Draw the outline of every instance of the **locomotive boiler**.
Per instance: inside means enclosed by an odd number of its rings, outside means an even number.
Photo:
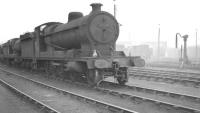
[[[35,28],[34,32],[29,32],[21,35],[19,39],[15,41],[14,46],[16,52],[15,57],[9,58],[9,62],[13,62],[17,61],[20,65],[34,69],[44,70],[49,73],[54,73],[54,75],[64,78],[77,79],[84,79],[91,85],[98,85],[105,77],[112,76],[118,80],[119,84],[125,84],[128,80],[128,67],[133,66],[144,66],[144,60],[139,57],[129,57],[125,56],[124,51],[115,51],[115,44],[119,34],[119,26],[117,20],[109,13],[101,10],[102,4],[96,3],[92,3],[92,10],[89,14],[85,16],[80,12],[72,12],[68,14],[68,23],[51,22],[45,23],[36,27]]]
[[[82,13],[77,12],[73,12],[69,13],[68,22],[69,23],[63,24],[54,24],[47,27],[43,30],[44,36],[47,45],[47,43],[49,43],[58,47],[58,48],[67,49],[65,50],[74,49],[81,49],[85,53],[84,57],[89,57],[90,55],[91,54],[87,51],[92,51],[96,50],[97,51],[103,56],[111,56],[111,50],[112,52],[114,48],[114,44],[118,37],[119,33],[119,27],[117,22],[115,18],[110,14],[106,12],[101,11],[101,4],[90,4],[93,8],[92,12],[88,15],[86,16],[82,16]]]

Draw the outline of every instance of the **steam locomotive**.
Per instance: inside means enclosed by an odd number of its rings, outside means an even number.
[[[33,69],[39,70],[43,70],[51,75],[62,77],[63,79],[67,78],[75,80],[78,79],[83,79],[91,85],[97,85],[103,80],[107,77],[112,76],[117,80],[119,84],[125,84],[128,80],[128,67],[133,66],[144,66],[145,62],[139,56],[131,57],[125,55],[123,51],[115,51],[115,44],[119,34],[119,25],[116,19],[109,13],[101,10],[102,4],[98,3],[92,3],[92,10],[89,14],[85,16],[80,12],[70,12],[68,15],[68,23],[51,22],[45,23],[40,25],[35,28],[33,32],[28,32],[22,35],[18,38],[12,39],[5,43],[0,46],[0,59],[8,64],[13,65],[17,65],[28,68]]]

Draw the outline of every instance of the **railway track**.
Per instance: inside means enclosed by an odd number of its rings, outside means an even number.
[[[121,86],[115,83],[108,81],[104,81],[103,86],[100,87],[106,88],[105,87],[109,89],[109,91],[114,92],[121,92],[122,95],[127,96],[134,97],[134,96],[144,101],[150,101],[155,103],[156,104],[161,104],[166,105],[172,107],[179,108],[191,111],[196,113],[197,112],[199,113],[200,111],[200,97],[192,95],[183,94],[174,92],[167,92],[163,90],[153,89],[148,88],[144,87],[140,87],[132,85],[127,85]],[[188,104],[187,104],[183,102],[186,102],[187,100]],[[143,96],[146,94],[148,94],[147,96]],[[108,85],[105,85],[106,84]]]
[[[101,84],[101,87],[95,87],[94,89],[101,92],[118,97],[125,99],[129,99],[132,101],[137,104],[146,103],[153,104],[162,108],[164,107],[165,109],[172,110],[177,110],[182,113],[200,113],[200,109],[198,109],[198,104],[200,107],[200,102],[199,97],[196,97],[191,95],[177,94],[178,93],[160,91],[152,89],[145,88],[134,86],[120,86],[114,83],[108,82],[104,82],[102,86]],[[175,99],[180,100],[178,101],[180,102],[184,102],[179,99],[185,99],[183,100],[189,101],[188,100],[192,102],[191,106],[186,105],[182,104],[177,104],[172,102],[166,101],[168,98]],[[80,85],[86,87],[90,87],[85,84],[79,83],[75,83],[76,85]],[[144,93],[145,93],[149,95],[154,95],[155,97],[156,98],[152,98],[152,96],[144,96]],[[160,97],[161,96],[166,98],[165,101],[158,97]],[[131,93],[126,91],[134,91]],[[140,92],[140,94],[137,94],[137,92]],[[122,90],[120,92],[120,89],[124,89]],[[194,106],[192,105],[197,104]],[[73,81],[72,84],[74,84]],[[177,111],[175,111],[175,113],[177,112]],[[69,82],[71,81],[66,81]],[[61,81],[60,79],[59,81]],[[141,94],[142,92],[143,94]],[[106,84],[108,85],[105,85]],[[104,87],[105,86],[107,87]]]
[[[30,102],[36,106],[40,108],[38,109],[42,109],[40,110],[44,112],[55,113],[60,113],[60,112],[51,107],[36,99],[23,92],[19,90],[13,86],[4,81],[5,80],[0,79],[0,84],[4,85],[5,86],[9,89],[11,90],[18,95],[23,98]]]
[[[165,73],[168,74],[170,73],[171,74],[175,76],[178,75],[182,75],[188,77],[186,76],[191,77],[195,77],[200,78],[200,71],[188,70],[173,69],[165,68],[160,68],[156,67],[158,68],[154,67],[132,67],[134,68],[130,68],[134,70],[135,69],[136,70],[140,70],[154,72],[161,72],[165,74]]]
[[[45,88],[49,89],[64,95],[70,95],[70,97],[73,97],[77,99],[85,102],[88,103],[103,107],[104,108],[110,110],[108,111],[123,113],[138,113],[138,112],[131,110],[118,106],[108,103],[94,99],[78,94],[68,91],[52,86],[41,82],[30,79],[20,75],[6,70],[0,69],[1,70],[5,72],[15,76],[20,77],[20,78],[33,83]],[[53,108],[43,103],[38,100],[35,99],[21,91],[16,88],[8,83],[4,82],[6,81],[0,80],[2,84],[3,84],[7,86],[14,91],[19,94],[23,96],[29,100],[37,105],[39,105],[41,109],[45,109],[45,111],[52,113],[61,113],[57,111]]]
[[[175,69],[173,68],[177,69],[181,68],[181,64],[177,62],[154,62],[147,64],[148,66],[158,68],[156,67],[168,68]],[[184,65],[182,68],[186,69],[195,70],[199,70],[200,69],[199,66],[200,68],[200,63],[198,62],[193,62],[193,63],[188,65]]]
[[[174,83],[179,83],[185,86],[189,86],[198,87],[196,88],[200,87],[200,73],[184,72],[180,72],[161,70],[157,70],[145,68],[133,68],[131,69],[130,70],[130,75],[135,78],[150,80],[156,81],[160,81],[173,84]]]

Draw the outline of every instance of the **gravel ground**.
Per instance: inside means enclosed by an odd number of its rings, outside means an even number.
[[[41,87],[29,81],[25,81],[24,79],[19,79],[18,77],[10,75],[1,74],[0,77],[0,78],[4,80],[10,84],[14,86],[21,91],[24,92],[34,98],[48,105],[61,112],[62,113],[107,113],[108,111],[101,108],[97,108],[96,106],[82,102],[70,97],[71,96],[67,96],[60,94],[56,93],[56,92],[45,88],[41,88]]]
[[[6,88],[0,84],[0,113],[43,113],[39,110],[37,109],[39,108],[34,107],[32,104],[28,103],[25,101],[16,96],[16,95]]]
[[[184,111],[172,110],[165,107],[159,106],[146,102],[145,103],[131,100],[127,99],[124,99],[100,92],[95,91],[95,90],[79,86],[75,86],[71,84],[67,83],[64,83],[60,81],[48,79],[43,77],[42,76],[37,74],[33,75],[31,75],[26,72],[21,72],[17,71],[17,73],[19,73],[23,75],[31,78],[51,85],[59,88],[73,92],[78,93],[82,95],[102,101],[114,104],[122,107],[136,111],[142,113],[176,113],[178,112],[185,113]]]

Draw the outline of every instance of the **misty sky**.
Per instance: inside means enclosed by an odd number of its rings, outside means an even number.
[[[120,24],[122,24],[121,29],[120,36],[118,42],[125,41],[130,41],[134,44],[139,44],[143,42],[152,41],[157,41],[158,29],[158,24],[160,24],[161,34],[161,41],[167,41],[169,46],[174,47],[175,35],[178,32],[183,35],[188,33],[189,37],[188,41],[189,45],[195,45],[195,31],[196,27],[200,32],[200,5],[199,7],[200,1],[198,0],[116,0],[117,8],[117,18]],[[113,0],[5,0],[0,1],[0,15],[1,13],[0,23],[1,27],[0,28],[0,42],[4,42],[9,39],[18,37],[19,35],[24,33],[28,31],[33,31],[34,27],[43,23],[54,21],[66,23],[68,14],[71,11],[80,11],[87,15],[91,10],[90,3],[95,2],[99,2],[103,4],[102,10],[109,12],[113,14]],[[200,44],[200,42],[197,43]]]

